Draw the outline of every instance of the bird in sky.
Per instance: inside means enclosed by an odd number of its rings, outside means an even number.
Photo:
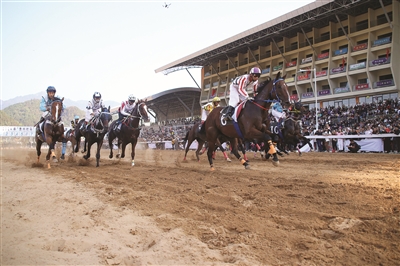
[[[171,3],[167,4],[165,1],[164,5],[161,5],[165,8],[170,8],[168,7],[172,4]]]

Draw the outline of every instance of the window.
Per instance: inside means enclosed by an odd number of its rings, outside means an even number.
[[[379,35],[377,39],[382,39],[388,37],[392,37],[392,33],[386,33],[388,34]]]
[[[330,50],[328,49],[324,50],[323,51],[322,49],[321,54],[328,53],[329,53]]]
[[[348,26],[344,26],[343,29],[340,27],[338,32],[338,36],[343,36],[347,34],[348,30]],[[344,28],[344,32],[343,30]]]
[[[312,88],[308,88],[307,87],[306,92],[313,92],[313,89]]]
[[[325,32],[327,33],[322,33],[321,36],[321,41],[325,41],[330,39],[330,32]]]
[[[356,25],[356,31],[360,31],[368,28],[368,20],[362,20],[364,21],[357,22]]]
[[[361,44],[368,43],[368,40],[367,39],[363,40],[357,41],[357,45]]]
[[[367,84],[368,83],[368,79],[366,78],[362,78],[364,79],[358,79],[357,84]]]
[[[330,86],[327,84],[325,85],[323,85],[321,86],[322,90],[330,90]]]
[[[377,18],[377,25],[379,25],[384,24],[388,22],[386,18],[385,14],[380,14],[382,15],[378,15]],[[389,12],[387,13],[390,21],[393,21],[392,14],[392,12]]]
[[[346,88],[348,83],[347,82],[347,81],[343,82],[340,82],[339,85],[340,88]]]
[[[393,79],[393,78],[392,74],[387,74],[389,75],[385,75],[379,76],[379,80],[384,80]]]
[[[348,45],[346,44],[347,45],[343,45],[339,46],[339,50],[342,49],[348,48]]]
[[[358,63],[366,62],[366,58],[362,59],[357,60],[357,64]]]

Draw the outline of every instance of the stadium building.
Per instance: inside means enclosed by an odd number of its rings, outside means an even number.
[[[280,70],[285,76],[292,100],[300,100],[311,108],[333,106],[352,106],[356,104],[376,102],[399,96],[400,72],[400,0],[319,0],[279,17],[168,64],[155,70],[156,73],[162,72],[166,74],[174,71],[197,67],[202,67],[199,104],[203,105],[216,96],[222,99],[222,106],[229,102],[229,86],[235,77],[248,73],[252,67],[257,66],[262,70],[261,81],[267,77],[274,78]]]

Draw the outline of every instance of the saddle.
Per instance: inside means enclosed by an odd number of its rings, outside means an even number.
[[[236,105],[234,112],[232,116],[233,121],[237,122],[237,118],[238,118],[241,112],[245,107],[245,105],[247,102],[248,101],[243,101],[245,102],[241,102],[237,107]],[[230,106],[225,106],[220,112],[220,118],[228,122],[230,122],[226,120],[226,116],[227,110],[229,107]],[[231,123],[233,123],[232,121]]]

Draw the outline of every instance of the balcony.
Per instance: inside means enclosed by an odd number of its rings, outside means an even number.
[[[383,80],[376,82],[374,82],[373,87],[374,89],[379,88],[387,87],[392,86],[396,85],[395,84],[393,79],[386,79],[388,80]]]

